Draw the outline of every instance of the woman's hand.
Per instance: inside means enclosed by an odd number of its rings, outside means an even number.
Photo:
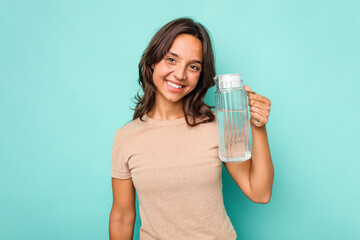
[[[258,94],[257,94],[251,90],[249,86],[245,85],[243,88],[247,91],[250,110],[250,116],[251,114],[250,122],[251,122],[257,127],[263,127],[268,122],[269,114],[270,116],[270,111],[271,101],[267,98]]]

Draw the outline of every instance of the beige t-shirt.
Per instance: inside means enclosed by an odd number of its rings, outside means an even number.
[[[145,115],[142,122],[139,118],[116,130],[111,159],[111,177],[121,179],[132,178],[138,197],[141,222],[140,233],[140,240],[152,240],[156,239],[165,240],[198,240],[233,240],[238,237],[224,207],[222,189],[222,162],[218,156],[218,144],[216,122],[201,124],[193,128],[187,125],[184,117],[179,119],[162,121],[153,119]]]

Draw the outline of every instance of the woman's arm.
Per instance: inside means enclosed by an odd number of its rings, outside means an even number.
[[[258,128],[251,121],[252,137],[253,135],[252,146],[252,158],[243,162],[223,162],[230,175],[246,196],[251,200],[257,203],[267,203],[270,201],[274,176],[274,170],[270,153],[266,130],[265,126]]]
[[[253,195],[258,199],[262,199],[266,203],[270,201],[272,190],[274,175],[274,170],[269,147],[266,128],[265,126],[261,127],[256,127],[251,121],[252,137],[253,135],[252,146],[252,156],[249,176],[250,186]]]
[[[246,196],[251,200],[258,203],[268,203],[271,197],[274,175],[274,170],[270,152],[266,128],[265,125],[267,123],[270,112],[270,107],[271,103],[270,100],[258,94],[253,93],[249,95],[249,102],[251,118],[250,122],[252,133],[252,158],[243,162],[224,162],[225,167],[231,176]],[[244,89],[249,92],[252,90],[245,84]]]
[[[109,228],[109,232],[110,240],[132,240],[133,238],[133,234],[135,220],[130,221],[124,220],[126,221],[121,221],[119,217],[118,220],[116,216],[112,211],[110,215]]]
[[[132,182],[132,178],[126,179],[118,179],[112,178],[113,199],[113,203],[112,208],[110,213],[109,226],[109,232],[110,240],[132,240],[133,236],[134,226],[136,217],[135,202],[135,189]]]

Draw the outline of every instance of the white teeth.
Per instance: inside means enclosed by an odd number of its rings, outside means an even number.
[[[167,83],[171,86],[175,88],[182,88],[182,86],[177,85],[171,82],[167,81]]]

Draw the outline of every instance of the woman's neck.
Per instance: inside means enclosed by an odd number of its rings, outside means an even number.
[[[156,100],[155,103],[153,107],[149,113],[147,113],[148,116],[153,119],[158,120],[172,120],[184,117],[184,113],[183,108],[182,101],[176,103],[162,104],[156,104]]]

